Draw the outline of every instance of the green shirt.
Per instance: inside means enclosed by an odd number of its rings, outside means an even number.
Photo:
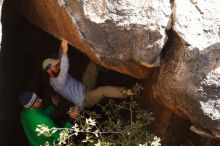
[[[46,137],[43,135],[38,136],[38,133],[35,131],[37,127],[37,125],[41,125],[43,124],[49,127],[50,128],[54,127],[58,127],[49,116],[54,112],[54,107],[52,106],[47,107],[49,108],[43,109],[45,108],[29,109],[24,109],[21,113],[21,122],[26,135],[31,145],[32,146],[37,146],[44,145],[47,140],[51,146],[52,146],[55,139],[56,141],[58,137],[59,139],[59,134],[60,132],[58,131],[54,133],[49,137]],[[72,124],[68,122],[67,122],[64,127],[67,128],[73,127],[72,126]]]

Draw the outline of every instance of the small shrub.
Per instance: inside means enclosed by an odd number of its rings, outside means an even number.
[[[85,109],[77,119],[74,123],[73,128],[53,128],[49,129],[46,125],[38,125],[36,131],[41,135],[50,136],[50,133],[56,132],[57,130],[61,130],[60,137],[57,141],[59,142],[58,145],[79,145],[83,143],[87,143],[88,145],[103,146],[160,146],[160,138],[152,134],[147,131],[147,126],[155,119],[152,117],[152,113],[150,113],[145,110],[140,108],[134,98],[140,98],[141,94],[142,87],[137,84],[133,89],[132,87],[132,91],[136,95],[132,97],[123,101],[121,101],[110,99],[107,104],[103,105],[100,104],[96,105],[96,112],[89,110]],[[80,141],[75,141],[71,139],[71,138],[80,136]]]

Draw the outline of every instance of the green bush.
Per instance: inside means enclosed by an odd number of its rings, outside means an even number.
[[[58,140],[59,144],[57,145],[79,145],[85,143],[89,145],[102,146],[160,146],[160,139],[154,135],[148,132],[147,127],[154,119],[152,116],[152,114],[143,109],[142,110],[134,99],[135,98],[140,98],[140,92],[143,87],[137,85],[131,90],[136,95],[128,99],[121,101],[109,99],[107,104],[104,105],[100,104],[96,105],[95,109],[97,110],[93,111],[86,109],[80,115],[75,122],[73,127],[68,129],[66,128],[54,128],[48,129],[47,125],[38,125],[37,130],[40,136],[42,134],[48,136],[52,132],[56,132],[57,130],[61,130],[60,137]],[[73,140],[74,137],[80,137],[80,141]]]

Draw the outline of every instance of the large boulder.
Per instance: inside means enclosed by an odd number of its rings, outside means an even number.
[[[219,137],[216,131],[220,130],[220,104],[219,100],[220,94],[220,40],[219,36],[220,20],[220,12],[219,8],[220,4],[218,0],[208,0],[192,1],[186,0],[178,1],[178,0],[174,2],[173,9],[173,27],[174,32],[169,35],[171,39],[164,48],[163,60],[161,63],[160,73],[159,73],[157,82],[154,87],[154,94],[157,99],[158,100],[165,105],[178,113],[190,119],[200,130],[200,132],[194,131],[197,133],[202,133],[206,129],[211,131],[206,131],[210,136]]]
[[[160,55],[159,55],[167,39],[165,29],[170,28],[171,8],[169,1],[165,0],[156,2],[150,1],[140,1],[119,0],[115,1],[111,0],[107,1],[99,0],[85,0],[81,1],[67,0],[22,0],[21,5],[25,16],[34,24],[40,27],[58,38],[65,38],[77,48],[83,52],[91,59],[97,63],[120,72],[125,73],[137,78],[143,78],[147,76],[148,71],[147,67],[152,67],[159,66]]]
[[[220,70],[219,66],[220,58],[220,5],[219,0],[175,0],[171,1],[167,0],[154,1],[146,0],[77,0],[20,0],[20,2],[23,13],[29,21],[58,38],[65,38],[74,46],[88,56],[90,59],[103,66],[132,76],[136,78],[144,78],[149,76],[149,71],[159,67],[159,72],[153,75],[158,79],[152,84],[154,98],[174,112],[191,120],[193,124],[202,129],[209,129],[209,133],[214,137],[218,137],[216,133],[220,130],[220,103],[219,99],[220,93]]]

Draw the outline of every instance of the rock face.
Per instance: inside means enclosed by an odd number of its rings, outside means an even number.
[[[64,37],[65,38],[76,47],[89,56],[95,62],[121,72],[128,74],[137,78],[143,78],[147,76],[147,67],[152,67],[159,66],[159,62],[160,58],[159,55],[167,39],[165,32],[165,29],[170,27],[171,11],[171,6],[168,0],[163,0],[159,2],[143,1],[119,0],[115,1],[111,0],[106,1],[100,0],[85,0],[81,1],[65,0],[44,0],[40,1],[34,0],[26,0],[22,2],[22,7],[25,15],[31,22],[57,37]]]
[[[154,87],[154,94],[157,99],[158,100],[169,107],[174,111],[189,118],[194,124],[201,128],[209,129],[208,133],[214,137],[219,137],[215,130],[220,130],[219,120],[220,111],[219,107],[220,87],[220,69],[219,65],[220,49],[220,40],[219,36],[220,20],[220,12],[218,8],[220,6],[220,2],[216,0],[210,1],[203,0],[199,1],[190,1],[186,0],[182,1],[174,1],[173,10],[173,25],[172,27],[175,32],[170,34],[170,38],[176,38],[167,43],[167,45],[164,49],[163,60],[161,63],[160,73],[159,73],[157,82]]]
[[[121,0],[115,1],[111,0],[107,1],[99,0],[87,0],[79,2],[69,1],[66,4],[71,16],[75,19],[83,38],[86,39],[91,48],[98,54],[101,60],[114,66],[123,65],[129,62],[133,62],[142,63],[149,67],[154,67],[159,65],[159,55],[166,39],[165,29],[169,27],[169,22],[171,11],[169,2],[165,0],[154,2],[138,0],[138,1]],[[81,11],[76,11],[76,8],[80,8],[81,6]]]
[[[65,38],[73,45],[83,52],[92,60],[101,65],[137,78],[144,78],[149,76],[149,70],[159,67],[159,73],[154,75],[158,77],[153,86],[153,94],[155,99],[176,113],[190,119],[195,126],[205,129],[209,129],[209,133],[214,137],[218,137],[216,133],[220,130],[220,102],[218,98],[220,97],[220,4],[219,0],[174,0],[170,2],[169,0],[152,1],[148,0],[137,1],[129,0],[64,0],[22,0],[20,3],[24,14],[29,21],[58,38]]]
[[[174,11],[174,15],[175,19],[173,28],[184,41],[186,44],[188,49],[190,50],[194,49],[198,49],[202,51],[206,48],[218,42],[220,42],[219,34],[220,20],[220,12],[219,5],[220,7],[220,2],[216,0],[197,0],[184,0],[182,1],[176,1],[175,4]]]

